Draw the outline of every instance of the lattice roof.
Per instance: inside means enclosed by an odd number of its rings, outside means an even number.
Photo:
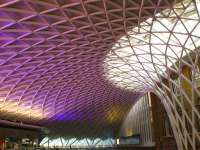
[[[4,0],[0,2],[0,67],[0,113],[2,119],[16,120],[46,126],[52,129],[52,133],[78,137],[85,136],[113,136],[113,133],[118,130],[122,120],[130,108],[134,103],[145,91],[138,91],[138,86],[147,89],[143,80],[140,80],[141,74],[137,74],[134,79],[140,79],[135,82],[131,80],[125,79],[122,72],[111,74],[107,69],[107,62],[110,62],[111,53],[119,53],[115,50],[116,46],[116,42],[130,47],[136,43],[131,41],[127,37],[123,40],[124,36],[133,32],[133,29],[143,29],[144,23],[150,18],[154,18],[156,14],[162,14],[161,12],[168,9],[172,10],[172,0],[79,0]],[[134,41],[141,32],[132,34]],[[122,67],[111,64],[112,69]],[[115,76],[122,77],[119,83]],[[149,34],[152,30],[146,29]],[[152,43],[146,41],[147,45]],[[132,90],[126,90],[128,84],[128,88]],[[175,18],[182,15],[176,15]]]

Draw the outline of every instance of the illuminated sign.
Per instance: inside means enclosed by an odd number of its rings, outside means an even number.
[[[126,137],[121,137],[118,141],[119,145],[139,145],[141,140],[141,136],[138,134],[139,135],[134,135]]]

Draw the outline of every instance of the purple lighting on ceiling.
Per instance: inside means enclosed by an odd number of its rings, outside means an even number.
[[[99,16],[95,16],[92,11],[88,11],[92,17],[91,20],[83,15],[90,5],[99,6],[101,2],[88,2],[84,9],[79,3],[79,1],[45,1],[34,0],[26,1],[18,0],[20,1],[6,1],[0,2],[0,58],[0,96],[2,103],[10,104],[6,107],[13,112],[6,110],[0,114],[3,119],[11,119],[16,118],[21,121],[40,124],[45,126],[44,122],[48,124],[54,122],[59,121],[64,123],[62,132],[67,133],[77,131],[76,123],[79,122],[81,126],[86,122],[89,124],[94,125],[93,128],[87,127],[85,129],[89,134],[92,130],[101,132],[99,126],[103,126],[107,119],[107,112],[114,105],[118,105],[122,108],[126,108],[127,111],[138,97],[137,93],[130,92],[117,88],[106,80],[102,75],[103,73],[102,62],[111,46],[115,41],[110,31],[104,32],[108,28],[107,24],[102,24],[95,29],[91,26],[92,21],[96,22],[100,16],[104,21],[105,11],[101,12]],[[71,122],[74,122],[74,128],[72,131],[64,126]],[[123,117],[125,113],[119,110],[119,116]],[[117,36],[124,33],[116,33]],[[17,103],[21,105],[17,111],[18,104]],[[111,9],[114,5],[109,4]],[[101,10],[96,9],[95,13]],[[110,126],[110,123],[104,126]],[[16,112],[21,110],[21,113]],[[9,114],[10,113],[14,114],[14,116]],[[15,114],[20,114],[20,117]],[[116,122],[117,126],[120,123]],[[27,108],[33,109],[31,111]],[[38,112],[38,118],[36,112]]]

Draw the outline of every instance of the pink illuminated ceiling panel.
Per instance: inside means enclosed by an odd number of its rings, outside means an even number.
[[[2,119],[17,120],[25,122],[47,126],[53,129],[54,133],[63,134],[70,136],[111,136],[118,128],[122,120],[132,105],[142,93],[131,91],[126,91],[117,87],[106,80],[103,76],[103,62],[106,56],[116,41],[132,28],[152,16],[158,1],[122,0],[117,1],[105,0],[72,1],[58,0],[28,0],[24,1],[20,0],[10,1],[1,1],[0,4],[0,111]],[[167,9],[171,3],[171,0],[159,2],[159,10]]]

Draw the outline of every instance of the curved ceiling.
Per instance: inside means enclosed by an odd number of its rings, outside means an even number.
[[[191,57],[189,54],[196,52],[200,44],[200,38],[199,34],[200,28],[200,2],[198,1],[184,0],[180,2],[173,5],[173,7],[169,7],[162,11],[159,11],[159,7],[155,7],[154,16],[147,19],[139,23],[138,26],[134,27],[126,32],[126,35],[122,36],[114,45],[104,61],[104,69],[106,73],[105,76],[108,80],[110,80],[118,86],[124,89],[130,89],[136,91],[145,91],[156,86],[156,82],[160,82],[162,78],[168,76],[167,71],[176,63],[181,60],[184,63],[188,63],[181,59],[186,56]]]
[[[140,92],[133,89],[139,85],[134,82],[126,82],[125,78],[119,79],[126,84],[133,85],[134,88],[128,88],[129,90],[115,82],[115,76],[119,76],[122,72],[109,77],[104,68],[108,58],[116,46],[116,42],[123,41],[123,36],[135,29],[143,22],[158,13],[171,7],[173,0],[167,0],[86,0],[88,1],[80,0],[25,0],[6,0],[0,2],[0,61],[0,113],[2,119],[15,120],[46,126],[51,129],[52,134],[80,137],[84,136],[97,137],[115,136],[124,117],[130,108],[134,103],[145,91]],[[112,64],[112,69],[117,67]]]
[[[123,5],[121,1],[79,1],[47,0],[43,1],[37,0],[15,0],[7,1],[0,1],[0,51],[0,106],[1,119],[20,121],[28,123],[42,125],[50,128],[52,134],[60,134],[77,137],[86,136],[113,136],[113,134],[119,127],[123,118],[140,93],[135,93],[117,88],[103,78],[103,68],[102,63],[117,37],[122,35],[125,31],[120,27],[123,23],[123,19],[121,15]],[[136,12],[139,8],[140,2],[131,2],[126,2],[126,7],[130,6],[130,10],[126,10],[130,19],[127,26],[133,26],[135,18],[135,13],[131,12],[132,10]]]

